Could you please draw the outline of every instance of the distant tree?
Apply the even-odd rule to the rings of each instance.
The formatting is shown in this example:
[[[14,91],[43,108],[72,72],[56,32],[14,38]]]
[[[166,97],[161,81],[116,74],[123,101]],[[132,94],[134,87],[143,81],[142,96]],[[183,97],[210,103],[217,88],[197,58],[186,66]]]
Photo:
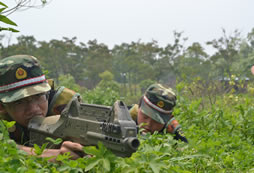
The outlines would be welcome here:
[[[211,57],[211,61],[214,67],[214,72],[216,76],[224,77],[229,76],[231,76],[234,70],[232,67],[233,67],[234,62],[235,62],[239,61],[240,57],[239,56],[240,47],[242,42],[242,38],[240,36],[240,32],[237,30],[234,31],[233,35],[228,36],[226,33],[225,28],[221,31],[223,32],[223,36],[217,40],[215,39],[206,43],[209,45],[211,45],[218,51]]]
[[[185,57],[190,58],[196,58],[202,60],[207,60],[209,56],[208,55],[204,50],[204,48],[199,44],[201,43],[195,42],[193,43],[192,44],[192,45],[187,48],[185,53]]]
[[[189,81],[193,80],[196,77],[201,77],[206,80],[208,76],[209,71],[210,72],[208,67],[204,65],[206,61],[206,65],[209,62],[208,57],[208,55],[204,52],[204,48],[198,43],[193,43],[192,45],[187,48],[183,55],[184,56],[179,56],[175,61],[175,69],[177,74],[182,74],[177,77],[180,79],[189,79]]]
[[[49,76],[52,78],[58,79],[60,75],[71,74],[74,78],[77,83],[79,80],[83,80],[83,71],[84,65],[83,63],[86,52],[79,46],[75,44],[77,39],[76,37],[71,38],[71,39],[64,37],[63,36],[63,40],[51,40],[49,43],[45,42],[39,42],[39,47],[37,53],[38,57],[43,61],[43,65],[48,69],[49,69]]]
[[[107,71],[103,71],[105,72],[99,74],[99,77],[103,80],[108,81],[112,81],[114,79],[114,75],[110,72],[106,70]]]
[[[153,84],[157,82],[150,79],[145,79],[147,80],[142,80],[139,84],[140,90],[141,88],[141,94],[143,94],[148,87]]]
[[[112,106],[115,101],[120,99],[119,90],[120,88],[118,83],[113,80],[114,77],[112,73],[108,71],[106,71],[104,72],[99,74],[101,80],[96,86],[96,87],[91,90],[86,90],[82,95],[83,100],[86,102],[94,104],[100,104]]]
[[[250,71],[251,68],[254,64],[254,27],[247,35],[247,39],[244,39],[241,44],[240,46],[239,59],[238,61],[233,64],[234,65],[233,68],[241,74],[243,75],[241,76],[247,76],[245,77],[253,78],[253,76],[251,72]]]
[[[156,80],[159,81],[169,82],[170,81],[175,80],[176,77],[181,75],[182,74],[178,74],[176,63],[177,59],[182,56],[185,50],[184,44],[187,39],[188,38],[182,38],[182,32],[178,32],[174,31],[173,36],[174,34],[174,43],[172,44],[167,44],[165,48],[162,49],[160,53],[159,58],[156,65]]]
[[[85,90],[81,88],[80,85],[76,84],[75,80],[73,76],[69,74],[65,74],[67,75],[60,75],[58,81],[60,82],[56,84],[58,85],[56,86],[63,86],[67,88],[71,89],[77,92],[80,92]]]
[[[100,87],[105,89],[109,88],[117,92],[121,91],[120,90],[119,84],[115,81],[114,80],[114,76],[111,72],[107,71],[104,72],[99,74],[99,76],[101,79],[102,80],[98,83],[97,87]]]
[[[17,38],[18,43],[16,44],[10,45],[7,50],[6,55],[21,54],[27,54],[36,56],[36,51],[38,42],[37,41],[34,37],[35,36],[26,36],[22,35],[18,37]]]
[[[85,59],[84,58],[83,74],[86,80],[86,87],[89,88],[93,88],[99,83],[101,79],[100,80],[99,74],[107,70],[111,72],[112,72],[112,56],[108,47],[104,44],[100,44],[96,41],[98,40],[92,40],[87,43],[87,53]]]

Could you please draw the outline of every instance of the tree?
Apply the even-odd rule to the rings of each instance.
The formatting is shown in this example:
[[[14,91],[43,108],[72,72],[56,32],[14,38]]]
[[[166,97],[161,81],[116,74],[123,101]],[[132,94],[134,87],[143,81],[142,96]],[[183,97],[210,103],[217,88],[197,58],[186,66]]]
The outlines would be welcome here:
[[[183,55],[184,56],[179,56],[175,61],[175,65],[176,73],[182,75],[178,76],[180,80],[183,76],[185,81],[186,77],[188,80],[191,80],[195,78],[196,77],[202,77],[202,79],[206,80],[210,71],[209,69],[205,63],[209,63],[208,56],[204,51],[204,48],[198,43],[193,43],[192,45],[187,48]]]
[[[156,69],[155,71],[157,72],[156,76],[156,80],[159,81],[163,80],[164,81],[168,83],[169,82],[174,82],[176,77],[181,75],[182,74],[178,74],[176,63],[177,59],[181,56],[182,56],[184,51],[185,51],[184,44],[187,39],[188,38],[182,38],[182,32],[178,32],[174,31],[173,36],[174,34],[174,43],[172,44],[167,44],[165,48],[162,49],[160,53],[159,58],[156,65]]]
[[[117,77],[118,81],[124,84],[124,88],[126,94],[126,86],[125,84],[128,84],[129,91],[131,95],[135,94],[136,95],[137,90],[137,86],[136,85],[142,80],[150,78],[154,78],[153,67],[152,69],[151,63],[155,63],[153,62],[156,61],[157,47],[155,46],[157,46],[155,42],[147,43],[148,44],[137,42],[133,42],[130,44],[124,43],[119,46],[115,46],[112,51],[112,54],[114,59],[113,64],[114,72]]]
[[[10,46],[9,45],[5,56],[7,56],[15,54],[27,54],[36,56],[36,51],[38,42],[37,41],[34,37],[35,36],[24,36],[22,35],[18,37],[17,38],[18,43]]]
[[[2,31],[19,32],[18,30],[13,28],[13,26],[17,27],[17,24],[7,17],[9,15],[18,10],[24,10],[35,7],[37,8],[39,7],[43,7],[47,2],[47,0],[41,0],[39,5],[34,3],[37,0],[17,0],[15,1],[16,5],[13,5],[15,6],[9,8],[6,4],[1,1],[0,2],[0,22],[4,23],[6,25],[0,26],[0,32]],[[9,55],[8,54],[8,49],[4,51],[3,45],[2,44],[0,45],[1,49],[1,57]],[[0,35],[1,40],[5,36]]]
[[[52,78],[58,79],[60,75],[62,75],[71,74],[74,78],[77,83],[78,81],[83,80],[84,56],[86,55],[86,51],[81,47],[75,44],[77,39],[76,37],[71,38],[71,39],[64,37],[63,36],[63,40],[52,40],[48,43],[46,42],[39,42],[39,47],[37,52],[37,56],[42,60],[43,66],[45,66],[48,70],[49,68],[49,76]]]
[[[240,46],[242,42],[242,38],[240,36],[240,32],[237,30],[234,31],[233,35],[227,36],[225,29],[222,30],[223,36],[217,40],[215,39],[211,41],[207,42],[207,45],[211,45],[218,51],[211,57],[211,61],[214,67],[214,71],[217,72],[216,76],[224,77],[229,76],[230,76],[234,73],[233,64],[235,62],[239,61],[239,56]]]
[[[237,70],[239,74],[243,74],[241,75],[245,77],[253,78],[253,76],[251,72],[250,71],[251,68],[254,64],[254,27],[247,35],[247,39],[244,39],[240,45],[239,58],[240,56],[239,61],[235,62],[233,67]]]
[[[109,49],[106,45],[101,43],[100,44],[96,41],[98,40],[92,40],[87,43],[87,53],[84,60],[83,73],[84,76],[86,80],[86,87],[89,88],[93,88],[98,84],[101,79],[100,80],[99,74],[107,70],[110,72],[112,72],[112,56]]]

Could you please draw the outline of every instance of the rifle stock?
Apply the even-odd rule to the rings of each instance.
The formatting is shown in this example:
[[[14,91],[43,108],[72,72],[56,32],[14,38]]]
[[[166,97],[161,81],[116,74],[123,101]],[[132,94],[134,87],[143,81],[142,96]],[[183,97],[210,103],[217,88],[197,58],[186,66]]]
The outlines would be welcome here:
[[[41,145],[47,142],[45,139],[46,137],[50,137],[54,139],[61,138],[65,141],[67,140],[79,143],[85,146],[90,146],[92,145],[97,146],[99,140],[110,150],[116,155],[122,157],[129,157],[132,153],[136,151],[139,145],[139,141],[137,138],[137,132],[136,123],[132,119],[125,104],[121,101],[116,101],[113,106],[105,106],[92,104],[88,104],[80,103],[77,99],[73,99],[65,108],[60,115],[45,117],[37,116],[30,120],[28,127],[30,132],[30,145],[36,144]]]

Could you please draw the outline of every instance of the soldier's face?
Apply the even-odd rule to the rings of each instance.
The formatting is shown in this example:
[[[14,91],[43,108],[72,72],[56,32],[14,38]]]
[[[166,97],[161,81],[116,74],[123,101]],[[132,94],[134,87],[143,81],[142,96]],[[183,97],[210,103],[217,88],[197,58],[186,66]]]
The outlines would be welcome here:
[[[138,114],[137,121],[139,126],[142,122],[143,123],[145,124],[140,128],[144,128],[146,130],[143,132],[147,132],[154,133],[155,131],[159,131],[163,129],[162,128],[164,127],[164,124],[159,123],[148,116],[142,112],[140,108],[138,110]]]
[[[35,95],[6,104],[4,104],[4,110],[10,115],[12,119],[19,123],[21,125],[25,127],[27,127],[30,120],[35,116],[46,116],[48,109],[48,102],[47,97],[45,93],[41,93],[43,94],[39,94]]]

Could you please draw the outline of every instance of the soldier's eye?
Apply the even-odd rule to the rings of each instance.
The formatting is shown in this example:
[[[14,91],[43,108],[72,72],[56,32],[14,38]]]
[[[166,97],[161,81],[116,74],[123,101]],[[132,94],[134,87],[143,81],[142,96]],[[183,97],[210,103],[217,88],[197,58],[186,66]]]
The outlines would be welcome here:
[[[16,105],[20,105],[24,104],[24,101],[22,100],[18,100],[20,101],[16,101],[12,104]]]
[[[45,95],[45,93],[42,93],[34,95],[34,97],[40,97],[44,95]]]

